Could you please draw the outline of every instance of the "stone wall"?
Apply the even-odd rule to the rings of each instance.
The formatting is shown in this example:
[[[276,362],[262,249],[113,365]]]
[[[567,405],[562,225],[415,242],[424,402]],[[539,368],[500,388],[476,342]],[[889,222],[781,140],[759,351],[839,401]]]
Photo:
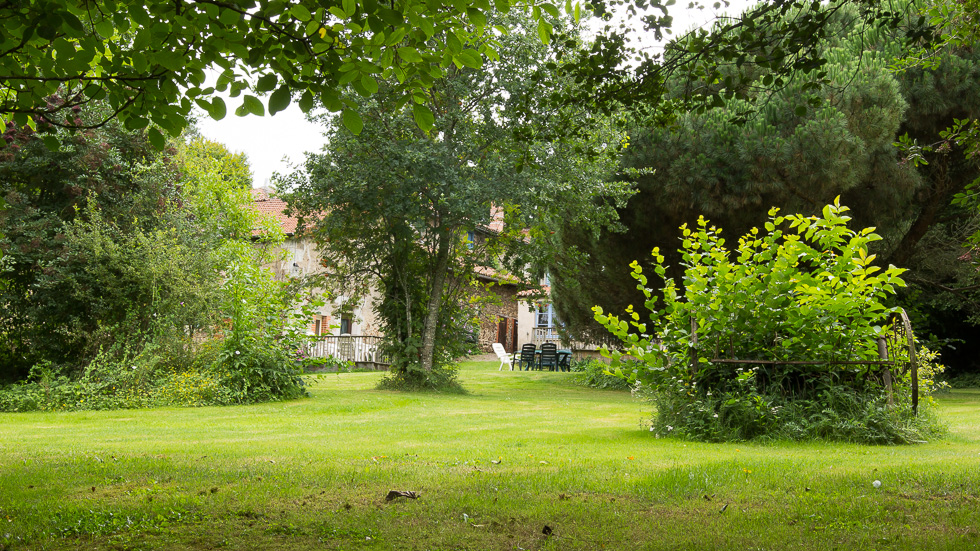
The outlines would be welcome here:
[[[478,340],[480,349],[485,352],[492,352],[492,344],[498,341],[501,329],[501,321],[504,321],[506,333],[503,343],[506,350],[511,351],[517,348],[516,324],[518,315],[517,292],[516,285],[502,285],[485,282],[484,286],[473,292],[483,300],[478,317],[480,326]]]

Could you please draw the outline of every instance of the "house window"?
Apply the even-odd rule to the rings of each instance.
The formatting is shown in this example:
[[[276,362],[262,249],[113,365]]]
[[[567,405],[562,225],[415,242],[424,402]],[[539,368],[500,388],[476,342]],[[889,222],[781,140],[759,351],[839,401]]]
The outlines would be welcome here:
[[[466,234],[465,242],[467,250],[472,250],[475,245],[475,233],[472,231],[468,231]]]
[[[539,306],[536,312],[535,319],[536,319],[535,326],[538,327],[554,327],[554,319],[553,306],[549,304]]]
[[[317,315],[314,319],[314,335],[325,335],[329,333],[330,329],[330,317],[328,316]]]
[[[340,334],[352,334],[352,318],[350,314],[342,314],[340,324]]]
[[[540,305],[535,313],[535,327],[539,329],[547,329],[543,334],[544,338],[548,340],[554,340],[559,338],[556,328],[558,322],[554,313],[553,305]]]

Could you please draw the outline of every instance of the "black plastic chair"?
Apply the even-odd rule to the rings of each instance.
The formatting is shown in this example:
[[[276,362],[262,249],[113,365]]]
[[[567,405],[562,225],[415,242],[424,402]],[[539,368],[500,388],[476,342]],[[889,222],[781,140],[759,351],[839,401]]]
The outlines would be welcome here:
[[[557,345],[553,343],[544,343],[541,347],[541,351],[539,363],[539,367],[543,370],[546,366],[550,370],[555,371],[559,369],[557,349]]]
[[[523,345],[518,359],[518,370],[530,370],[535,367],[536,361],[536,345],[529,343]]]
[[[570,362],[572,355],[570,351],[566,350],[558,351],[558,357],[557,364],[558,362],[559,371],[571,371],[570,366]]]

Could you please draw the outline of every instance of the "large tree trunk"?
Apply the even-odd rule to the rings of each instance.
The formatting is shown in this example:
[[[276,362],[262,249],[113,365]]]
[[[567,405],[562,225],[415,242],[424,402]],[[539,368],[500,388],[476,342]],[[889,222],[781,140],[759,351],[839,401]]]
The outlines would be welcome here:
[[[433,366],[435,342],[437,329],[449,263],[450,247],[454,232],[442,228],[438,230],[437,238],[438,242],[433,274],[422,338],[421,365],[424,371],[431,371]]]

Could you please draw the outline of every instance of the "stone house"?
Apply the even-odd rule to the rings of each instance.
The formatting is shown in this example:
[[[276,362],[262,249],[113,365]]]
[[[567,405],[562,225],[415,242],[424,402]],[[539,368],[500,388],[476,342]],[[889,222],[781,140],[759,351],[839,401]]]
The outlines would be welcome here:
[[[264,189],[251,189],[253,209],[277,220],[286,237],[282,245],[285,255],[270,266],[277,278],[284,279],[290,277],[310,277],[324,272],[321,262],[321,257],[312,239],[297,232],[297,219],[286,215],[286,202]],[[357,335],[380,336],[376,319],[368,301],[363,304],[348,300],[342,296],[328,301],[320,308],[308,326],[308,333],[314,335]],[[314,292],[324,293],[323,289],[315,289]]]
[[[509,352],[516,350],[525,342],[531,342],[519,333],[519,319],[531,319],[529,306],[519,300],[520,280],[489,268],[478,268],[476,274],[479,285],[474,293],[480,295],[479,330],[477,340],[483,352],[492,353],[492,343],[501,342]],[[297,231],[297,219],[286,215],[286,203],[265,189],[252,189],[253,208],[277,220],[286,235],[283,245],[284,257],[270,266],[278,278],[307,277],[324,273],[319,252],[312,240]],[[361,301],[349,301],[344,297],[336,297],[321,307],[309,326],[309,334],[327,337],[349,335],[356,337],[380,337],[381,333],[373,308],[377,296],[371,290]],[[502,230],[503,220],[496,217],[492,224],[478,229],[467,237],[476,247],[489,236]]]

